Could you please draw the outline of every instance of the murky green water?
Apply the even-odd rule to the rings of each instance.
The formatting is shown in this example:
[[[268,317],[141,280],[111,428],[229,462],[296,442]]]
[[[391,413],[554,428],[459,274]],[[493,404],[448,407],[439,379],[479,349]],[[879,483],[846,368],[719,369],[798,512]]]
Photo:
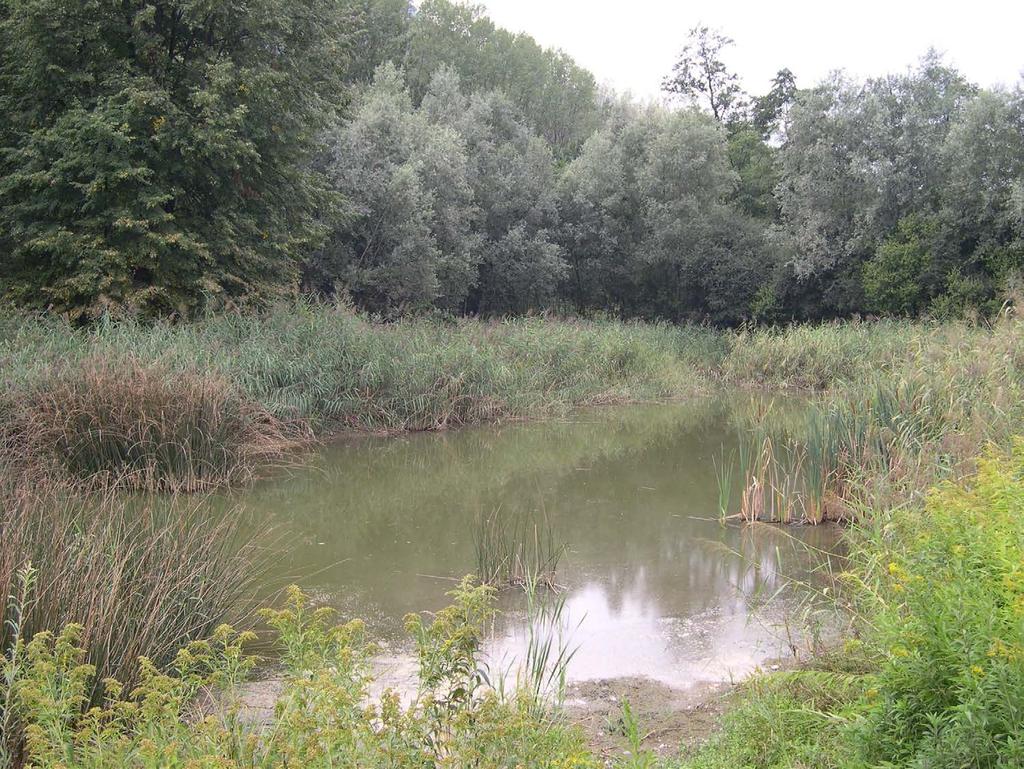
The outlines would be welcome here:
[[[263,482],[243,497],[244,504],[273,516],[284,543],[273,578],[287,577],[350,616],[361,616],[384,638],[398,638],[404,613],[440,608],[453,580],[476,569],[475,528],[482,512],[543,516],[568,550],[560,562],[556,580],[565,587],[573,645],[579,647],[569,671],[571,680],[643,675],[677,686],[740,674],[786,650],[785,630],[777,625],[787,603],[800,599],[793,590],[784,590],[767,610],[754,610],[783,585],[780,574],[805,575],[809,560],[806,545],[827,550],[835,545],[836,533],[831,527],[751,528],[719,525],[715,462],[737,442],[732,412],[745,406],[746,396],[684,404],[592,409],[565,420],[469,428],[448,433],[350,439],[324,448],[313,462],[283,478]],[[490,643],[493,658],[514,656],[522,643],[525,622],[514,595],[504,598],[505,612]]]

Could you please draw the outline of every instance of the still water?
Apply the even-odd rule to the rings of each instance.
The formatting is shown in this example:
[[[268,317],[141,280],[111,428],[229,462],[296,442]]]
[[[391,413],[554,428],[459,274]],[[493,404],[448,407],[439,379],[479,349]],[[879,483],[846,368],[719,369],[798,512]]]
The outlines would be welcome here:
[[[359,616],[402,657],[401,620],[405,613],[440,609],[456,579],[476,569],[475,529],[481,516],[495,511],[545,520],[566,550],[558,565],[557,582],[563,585],[571,647],[577,648],[568,672],[571,682],[641,675],[677,687],[743,675],[766,660],[787,654],[789,633],[782,621],[802,595],[784,577],[805,578],[821,552],[835,548],[837,532],[829,527],[722,526],[719,520],[715,464],[737,444],[737,412],[749,406],[749,395],[679,404],[591,409],[562,420],[473,427],[450,432],[348,439],[323,448],[312,462],[282,478],[266,480],[242,497],[244,505],[272,517],[285,544],[275,563],[274,579],[296,581],[319,601],[336,606],[346,618]],[[514,590],[501,600],[503,611],[488,641],[488,654],[499,667],[522,651],[526,619]]]

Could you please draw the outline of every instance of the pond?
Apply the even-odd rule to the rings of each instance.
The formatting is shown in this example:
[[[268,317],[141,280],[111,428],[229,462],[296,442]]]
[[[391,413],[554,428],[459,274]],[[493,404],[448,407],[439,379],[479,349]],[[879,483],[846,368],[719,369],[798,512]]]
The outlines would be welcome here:
[[[275,563],[272,579],[295,581],[321,602],[336,606],[345,618],[362,617],[377,636],[390,643],[397,675],[401,676],[407,649],[402,643],[402,617],[409,612],[438,610],[457,579],[477,569],[476,543],[482,516],[507,515],[542,521],[565,550],[555,574],[565,600],[565,622],[575,654],[567,670],[570,682],[640,675],[676,687],[737,677],[799,645],[784,621],[790,610],[805,597],[786,578],[807,578],[838,540],[835,528],[722,525],[719,519],[716,465],[738,442],[736,412],[750,407],[751,396],[742,394],[678,404],[587,409],[564,419],[473,427],[448,432],[346,439],[323,448],[311,462],[281,478],[266,480],[242,496],[243,505],[272,517],[285,544]],[[527,628],[521,591],[509,590],[501,598],[502,611],[488,642],[488,654],[498,667],[521,654]]]

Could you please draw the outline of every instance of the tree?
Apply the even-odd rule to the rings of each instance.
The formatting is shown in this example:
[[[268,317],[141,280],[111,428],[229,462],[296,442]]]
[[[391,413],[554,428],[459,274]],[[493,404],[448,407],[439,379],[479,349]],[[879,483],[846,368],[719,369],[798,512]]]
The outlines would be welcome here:
[[[1001,284],[1024,270],[1024,132],[1024,93],[1019,86],[1015,92],[991,91],[981,93],[967,105],[962,116],[950,130],[941,149],[944,164],[949,168],[948,179],[941,189],[941,218],[950,241],[949,248],[963,273],[983,273],[994,283]]]
[[[913,316],[923,310],[929,298],[929,289],[926,274],[933,262],[937,227],[934,221],[915,216],[910,216],[900,221],[895,232],[883,241],[876,253],[864,266],[864,285],[866,297],[873,311],[894,315]]]
[[[875,79],[859,85],[839,75],[810,91],[802,92],[793,107],[780,157],[782,172],[779,200],[784,226],[791,237],[796,274],[805,277],[819,272],[850,268],[856,272],[906,215],[934,215],[950,168],[942,160],[942,147],[952,126],[956,124],[975,90],[957,73],[931,53],[909,74]]]
[[[508,99],[498,92],[472,94],[465,110],[455,118],[454,126],[466,143],[469,160],[469,176],[474,198],[482,213],[480,232],[484,241],[478,281],[467,302],[470,311],[488,314],[516,313],[552,305],[557,300],[559,286],[565,274],[566,264],[554,239],[558,224],[553,155],[549,146],[543,139],[532,134]]]
[[[794,75],[787,67],[778,71],[772,81],[772,85],[768,93],[753,100],[751,119],[753,126],[765,140],[771,139],[779,134],[785,123],[788,115],[788,111],[797,96],[797,89]]]
[[[0,20],[0,107],[7,125],[0,135],[0,230],[7,235],[3,289],[24,306],[54,309],[85,320],[105,311],[192,314],[204,308],[259,301],[294,289],[299,259],[322,235],[317,218],[330,201],[309,162],[319,134],[339,99],[347,61],[348,13],[338,0],[228,0],[104,1],[8,0]]]
[[[598,119],[594,76],[561,51],[543,48],[527,34],[515,34],[495,26],[479,6],[465,5],[444,0],[423,0],[411,22],[408,51],[405,63],[410,88],[415,102],[421,99],[439,66],[449,66],[459,74],[464,90],[469,93],[500,91],[517,110],[524,123],[548,142],[556,156],[563,159],[571,158],[596,126]]]
[[[310,277],[326,292],[344,287],[360,307],[387,315],[434,306],[457,311],[475,282],[482,241],[475,231],[480,221],[468,177],[468,160],[464,140],[451,128],[431,122],[426,110],[414,110],[400,71],[390,63],[379,67],[372,84],[357,99],[351,119],[345,122],[334,141],[328,173],[336,189],[353,204],[354,216],[338,220],[333,237],[318,258],[316,275]],[[446,85],[446,73],[439,73],[439,89]]]
[[[708,319],[720,323],[734,323],[744,318],[760,285],[764,283],[771,269],[762,238],[763,228],[727,203],[738,180],[728,161],[725,130],[700,112],[686,111],[665,116],[650,145],[647,162],[641,172],[641,186],[644,196],[644,239],[638,260],[642,273],[645,315],[673,319]]]
[[[350,80],[363,83],[372,81],[376,68],[382,64],[389,62],[399,66],[403,64],[409,44],[411,20],[415,12],[410,0],[351,0],[356,17],[354,37],[352,45],[358,56],[353,57],[348,74]]]
[[[570,268],[564,289],[577,311],[612,310],[628,315],[639,311],[636,292],[638,272],[637,263],[640,244],[645,235],[644,208],[645,198],[640,186],[639,171],[647,162],[651,138],[659,124],[657,109],[641,110],[624,101],[612,108],[605,124],[588,139],[578,157],[569,164],[559,182],[560,239]]]
[[[764,142],[759,132],[749,127],[736,127],[728,138],[728,157],[731,165],[738,175],[738,182],[731,200],[746,215],[767,221],[774,220],[779,212],[775,193],[780,177],[776,150]]]
[[[726,125],[742,117],[746,105],[737,75],[729,70],[721,58],[723,50],[735,43],[732,39],[717,31],[704,26],[697,26],[690,30],[689,38],[673,68],[672,74],[663,81],[662,89],[695,104],[704,103],[717,121]]]

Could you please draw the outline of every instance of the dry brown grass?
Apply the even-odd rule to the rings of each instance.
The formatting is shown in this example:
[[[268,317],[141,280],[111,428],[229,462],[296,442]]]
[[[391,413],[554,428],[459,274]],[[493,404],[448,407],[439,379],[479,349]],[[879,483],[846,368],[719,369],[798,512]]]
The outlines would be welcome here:
[[[292,450],[312,438],[304,422],[281,420],[216,373],[171,369],[156,362],[144,362],[133,356],[95,357],[77,366],[53,366],[29,385],[7,394],[0,423],[0,448],[12,468],[34,476],[65,478],[98,486],[150,490],[195,491],[247,481],[264,467],[284,461]]]

